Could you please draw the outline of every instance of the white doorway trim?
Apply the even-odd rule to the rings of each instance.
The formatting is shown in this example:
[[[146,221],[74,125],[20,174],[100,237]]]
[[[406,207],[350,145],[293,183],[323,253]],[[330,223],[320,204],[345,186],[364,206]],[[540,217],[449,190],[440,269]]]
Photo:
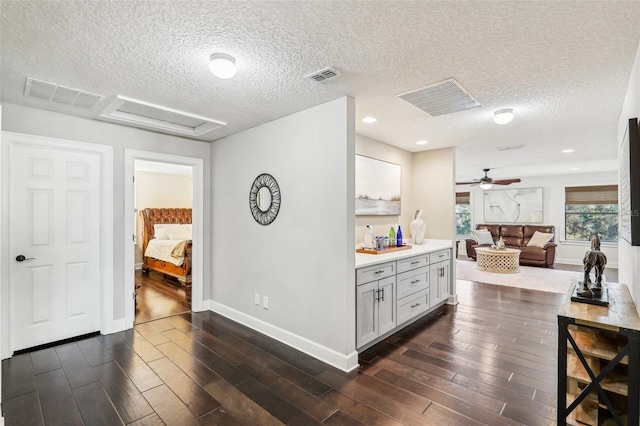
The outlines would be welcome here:
[[[124,248],[124,273],[125,329],[133,327],[135,316],[135,306],[133,297],[134,283],[135,253],[132,237],[135,233],[134,209],[135,203],[135,186],[133,181],[135,173],[135,160],[156,161],[191,166],[193,170],[192,179],[193,187],[192,226],[193,233],[192,244],[192,311],[200,311],[204,310],[203,278],[204,260],[203,250],[204,246],[204,200],[203,159],[130,149],[125,149],[125,162],[124,166],[125,176],[125,231],[123,240]]]
[[[101,177],[100,216],[97,220],[101,230],[100,260],[101,276],[101,333],[105,334],[114,327],[113,268],[113,203],[114,199],[113,176],[113,147],[106,145],[97,144],[26,134],[10,132],[2,132],[2,164],[1,168],[2,186],[2,244],[1,248],[2,294],[2,336],[1,355],[3,359],[11,356],[13,352],[10,331],[11,306],[9,306],[9,292],[10,288],[9,263],[15,254],[9,252],[10,242],[8,237],[9,233],[9,199],[11,184],[9,177],[9,162],[11,158],[11,149],[14,145],[29,146],[50,149],[70,149],[98,155],[100,159],[101,169]]]

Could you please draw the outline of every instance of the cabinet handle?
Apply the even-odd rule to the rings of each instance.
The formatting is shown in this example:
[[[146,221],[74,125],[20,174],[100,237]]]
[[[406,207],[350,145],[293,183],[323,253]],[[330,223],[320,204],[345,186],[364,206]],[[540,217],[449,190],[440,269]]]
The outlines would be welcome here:
[[[420,280],[413,280],[415,281],[411,281],[411,285],[413,285],[420,282]]]
[[[413,261],[412,260],[411,265],[419,264],[421,262],[419,261]]]
[[[377,271],[373,274],[377,274],[384,273],[384,270],[380,270],[378,271]]]
[[[411,305],[411,309],[412,309],[420,305],[420,303],[415,303],[417,304]]]
[[[382,293],[381,300],[382,301],[384,301],[384,288],[383,288],[378,291]]]

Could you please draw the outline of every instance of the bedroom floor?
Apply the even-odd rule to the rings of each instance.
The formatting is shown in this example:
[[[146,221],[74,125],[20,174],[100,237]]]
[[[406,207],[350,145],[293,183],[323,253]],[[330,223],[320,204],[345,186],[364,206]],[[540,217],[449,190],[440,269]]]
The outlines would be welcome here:
[[[149,274],[143,274],[141,270],[136,270],[135,275],[135,283],[140,285],[136,297],[135,324],[166,317],[177,314],[191,311],[191,287],[183,287],[178,284],[177,280],[171,281],[171,277],[167,277],[167,282],[163,282],[163,274],[155,271],[150,271]]]

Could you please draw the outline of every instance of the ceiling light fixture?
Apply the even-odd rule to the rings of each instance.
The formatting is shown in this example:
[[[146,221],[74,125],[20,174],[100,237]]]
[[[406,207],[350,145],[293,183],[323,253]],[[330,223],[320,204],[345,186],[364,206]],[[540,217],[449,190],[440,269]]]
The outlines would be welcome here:
[[[234,76],[237,72],[237,68],[235,58],[230,55],[223,53],[213,53],[210,58],[209,68],[214,75],[222,79],[228,79]]]
[[[564,153],[571,153],[575,151],[574,149],[565,149],[560,152]]]
[[[377,120],[376,118],[371,116],[368,116],[364,118],[363,117],[362,122],[369,124],[377,122]]]
[[[418,145],[424,145],[428,144],[428,141],[426,140],[420,140],[415,143]]]
[[[479,186],[481,189],[486,190],[490,189],[493,185],[494,184],[490,183],[486,182],[488,183],[480,183]]]
[[[573,171],[576,171],[581,169],[578,167],[574,167],[570,169]]]
[[[495,111],[494,114],[493,121],[498,124],[506,124],[513,120],[514,116],[513,110],[509,108],[510,109],[503,109]]]

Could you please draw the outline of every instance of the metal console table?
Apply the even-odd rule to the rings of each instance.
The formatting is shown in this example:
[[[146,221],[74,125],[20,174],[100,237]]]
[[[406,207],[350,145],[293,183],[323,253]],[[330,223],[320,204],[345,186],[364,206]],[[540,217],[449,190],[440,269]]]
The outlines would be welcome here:
[[[609,306],[606,307],[570,301],[571,289],[558,313],[558,386],[557,399],[558,403],[557,420],[558,425],[577,422],[597,425],[601,423],[639,426],[640,386],[640,318],[626,285],[615,283],[603,283],[609,292]]]

